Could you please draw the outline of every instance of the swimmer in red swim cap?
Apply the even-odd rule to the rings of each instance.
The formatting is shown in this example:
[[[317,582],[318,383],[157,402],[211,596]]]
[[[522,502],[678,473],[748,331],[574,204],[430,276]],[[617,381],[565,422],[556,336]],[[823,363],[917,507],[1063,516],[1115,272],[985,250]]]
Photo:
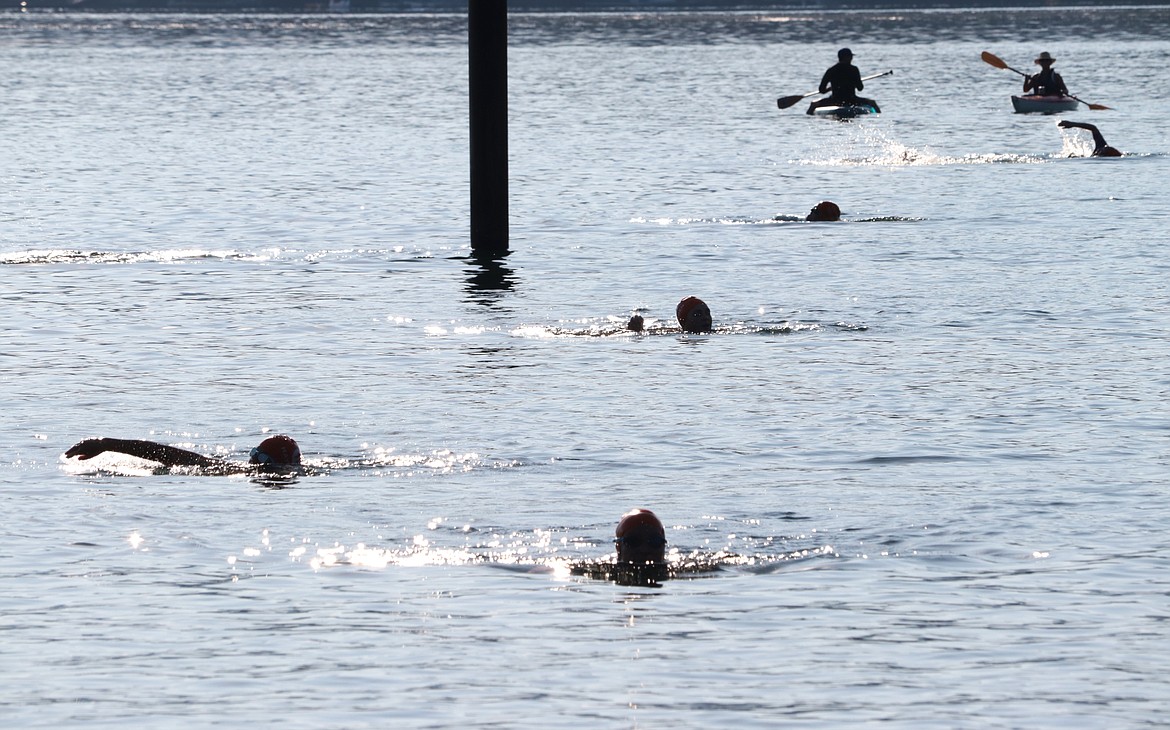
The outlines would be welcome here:
[[[705,302],[695,296],[689,296],[680,301],[676,308],[676,316],[683,331],[691,333],[703,333],[712,331],[712,319],[710,311]]]
[[[615,530],[615,543],[618,563],[636,565],[657,565],[665,563],[665,550],[667,542],[663,525],[652,511],[639,508],[626,513],[620,521]]]
[[[250,451],[249,465],[242,465],[214,457],[210,457],[191,451],[151,441],[107,438],[82,440],[65,452],[64,456],[87,460],[107,451],[121,453],[160,463],[165,467],[195,467],[205,474],[228,474],[252,471],[291,470],[301,470],[301,454],[296,441],[286,435],[277,435],[266,439]]]
[[[824,222],[839,221],[841,213],[839,206],[830,201],[822,201],[812,208],[806,217],[806,221],[815,222]]]
[[[301,455],[298,444],[291,437],[284,435],[277,435],[266,439],[250,451],[250,464],[269,465],[301,465]]]

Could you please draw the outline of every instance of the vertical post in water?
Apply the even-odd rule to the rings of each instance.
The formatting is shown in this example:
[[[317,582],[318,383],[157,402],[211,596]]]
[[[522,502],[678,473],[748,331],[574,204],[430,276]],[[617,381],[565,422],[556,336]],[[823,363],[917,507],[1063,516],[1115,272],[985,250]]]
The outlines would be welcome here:
[[[471,249],[477,255],[493,257],[505,255],[508,251],[508,156],[507,131],[507,0],[468,0],[469,49]]]

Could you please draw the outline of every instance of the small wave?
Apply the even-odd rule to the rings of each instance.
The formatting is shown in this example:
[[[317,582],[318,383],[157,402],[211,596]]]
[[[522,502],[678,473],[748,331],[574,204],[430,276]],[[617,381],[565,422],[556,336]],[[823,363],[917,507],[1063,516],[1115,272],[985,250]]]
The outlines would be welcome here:
[[[965,457],[945,455],[924,455],[920,456],[885,456],[871,457],[859,460],[855,463],[864,464],[889,465],[919,463],[945,463],[967,461]]]
[[[933,153],[907,148],[901,148],[854,156],[837,156],[818,159],[792,160],[792,164],[811,166],[839,166],[854,167],[871,166],[884,167],[907,166],[949,166],[995,164],[1036,164],[1045,162],[1050,158],[1040,155],[1029,155],[1010,153],[974,153],[961,156],[938,155]]]
[[[410,251],[401,245],[390,248],[374,250],[333,250],[308,252],[297,249],[273,247],[251,252],[197,248],[174,249],[152,252],[89,251],[80,249],[34,249],[0,254],[0,265],[91,264],[134,264],[167,263],[202,260],[259,262],[284,260],[298,262],[318,262],[326,259],[379,256],[397,256],[412,260],[435,258],[433,252],[424,250]]]
[[[88,476],[107,475],[133,477],[150,476],[168,471],[159,463],[129,455],[112,452],[105,452],[87,460],[67,458],[63,455],[59,456],[62,472],[74,476]]]
[[[368,458],[351,461],[337,467],[368,470],[370,476],[384,476],[407,477],[421,475],[437,475],[469,472],[480,468],[493,469],[504,469],[517,467],[523,464],[518,460],[490,459],[473,452],[462,453],[444,449],[431,451],[426,453],[398,453],[389,448],[377,447]]]
[[[628,318],[610,316],[603,322],[591,322],[585,319],[577,322],[584,326],[575,327],[559,325],[525,325],[512,329],[510,334],[517,337],[537,339],[547,339],[563,337],[612,337],[616,336],[629,337],[648,334],[661,334],[663,330],[669,328],[669,324],[661,320],[644,318],[643,331],[639,333],[628,329]]]
[[[631,219],[630,223],[652,223],[658,225],[673,225],[682,226],[699,224],[736,225],[821,225],[825,222],[807,221],[804,216],[784,214],[778,214],[767,218],[733,217],[663,219],[653,219],[637,218]],[[906,216],[880,216],[855,219],[844,218],[832,223],[867,223],[890,222],[920,222],[928,220],[920,217]]]
[[[791,164],[811,166],[841,166],[850,167],[865,166],[888,167],[913,166],[944,166],[998,164],[1035,164],[1047,161],[1048,157],[1041,155],[1028,155],[1012,153],[973,153],[959,156],[947,155],[910,147],[890,138],[887,133],[879,128],[860,127],[853,137],[838,144],[836,148],[825,152],[824,156],[790,160]]]
[[[367,458],[328,457],[304,458],[301,471],[284,475],[273,473],[255,473],[244,460],[233,460],[230,455],[216,454],[225,460],[225,469],[213,469],[183,466],[167,467],[156,462],[117,452],[104,452],[90,459],[83,460],[61,456],[59,460],[63,471],[74,476],[106,475],[136,477],[164,474],[183,474],[197,476],[249,476],[256,483],[266,487],[281,488],[298,483],[300,476],[318,476],[341,470],[364,470],[369,476],[402,478],[416,476],[464,473],[482,468],[491,469],[514,468],[523,464],[517,460],[490,459],[473,452],[461,453],[444,449],[421,453],[400,453],[391,448],[375,447]]]
[[[351,567],[382,570],[393,567],[463,566],[480,565],[501,568],[516,572],[548,574],[560,579],[581,578],[613,582],[624,585],[656,585],[663,581],[705,578],[733,569],[754,573],[772,572],[784,564],[820,557],[841,557],[833,546],[824,546],[778,554],[739,554],[727,551],[708,552],[699,550],[685,553],[673,549],[663,565],[635,566],[617,563],[612,554],[601,558],[579,560],[533,555],[528,546],[514,545],[508,548],[445,547],[432,545],[426,537],[417,534],[409,547],[381,548],[358,543],[350,547],[337,543],[329,547],[298,545],[289,549],[288,556],[292,561],[305,563],[314,570]],[[262,553],[257,548],[246,548],[241,553],[245,558],[258,556]],[[232,555],[228,562],[234,565],[240,558]]]
[[[21,265],[82,263],[95,264],[121,264],[150,263],[205,259],[225,260],[254,258],[252,256],[229,250],[219,251],[200,249],[182,249],[150,253],[140,252],[108,252],[67,249],[46,249],[0,254],[0,264]]]
[[[881,216],[878,217],[859,219],[853,222],[862,223],[904,222],[922,222],[927,220],[926,218],[907,216]]]
[[[566,337],[624,337],[673,336],[760,335],[785,335],[804,332],[814,332],[829,329],[860,332],[868,330],[868,324],[839,321],[830,324],[804,321],[787,321],[773,324],[742,322],[715,326],[712,331],[704,333],[686,333],[677,325],[667,320],[645,319],[643,332],[633,332],[627,328],[625,321],[611,317],[609,322],[589,325],[577,328],[536,325],[527,325],[511,330],[512,336],[536,339]]]
[[[751,225],[770,224],[776,222],[773,218],[763,219],[748,217],[696,217],[674,218],[665,217],[657,218],[635,217],[628,220],[631,224],[649,224],[663,226],[712,225]]]

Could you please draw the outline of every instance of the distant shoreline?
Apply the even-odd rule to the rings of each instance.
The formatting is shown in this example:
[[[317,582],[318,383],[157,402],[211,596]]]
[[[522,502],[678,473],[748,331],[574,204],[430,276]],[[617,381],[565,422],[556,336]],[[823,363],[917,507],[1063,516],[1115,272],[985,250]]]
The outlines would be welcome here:
[[[1090,0],[1076,0],[1011,2],[1007,0],[821,0],[774,2],[745,2],[739,0],[563,0],[509,0],[508,11],[516,13],[565,12],[701,12],[907,10],[985,9],[998,8],[1013,10],[1100,7],[1162,7],[1170,5],[1168,0],[1139,0],[1114,5]],[[238,13],[336,13],[340,14],[457,13],[466,13],[468,0],[0,0],[0,12],[39,12]]]

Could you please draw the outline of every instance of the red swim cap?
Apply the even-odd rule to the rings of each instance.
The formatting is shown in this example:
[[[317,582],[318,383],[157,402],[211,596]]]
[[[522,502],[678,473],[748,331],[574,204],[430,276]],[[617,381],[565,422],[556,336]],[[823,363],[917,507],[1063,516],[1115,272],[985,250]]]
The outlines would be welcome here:
[[[676,308],[676,316],[682,329],[687,332],[696,333],[709,332],[712,328],[712,320],[709,308],[700,298],[689,296],[680,301]]]
[[[256,447],[251,450],[250,462],[254,464],[266,464],[297,465],[301,464],[301,455],[298,444],[290,437],[283,434],[265,439]]]
[[[640,564],[664,562],[666,542],[664,527],[661,522],[652,511],[638,508],[624,514],[615,530],[615,541],[617,548],[617,558],[619,562]]]
[[[807,221],[839,221],[841,212],[839,206],[830,201],[823,201],[814,206],[806,218]]]
[[[637,508],[623,515],[615,530],[615,537],[623,538],[631,531],[637,528],[655,532],[660,536],[665,537],[665,532],[662,523],[650,509]]]

